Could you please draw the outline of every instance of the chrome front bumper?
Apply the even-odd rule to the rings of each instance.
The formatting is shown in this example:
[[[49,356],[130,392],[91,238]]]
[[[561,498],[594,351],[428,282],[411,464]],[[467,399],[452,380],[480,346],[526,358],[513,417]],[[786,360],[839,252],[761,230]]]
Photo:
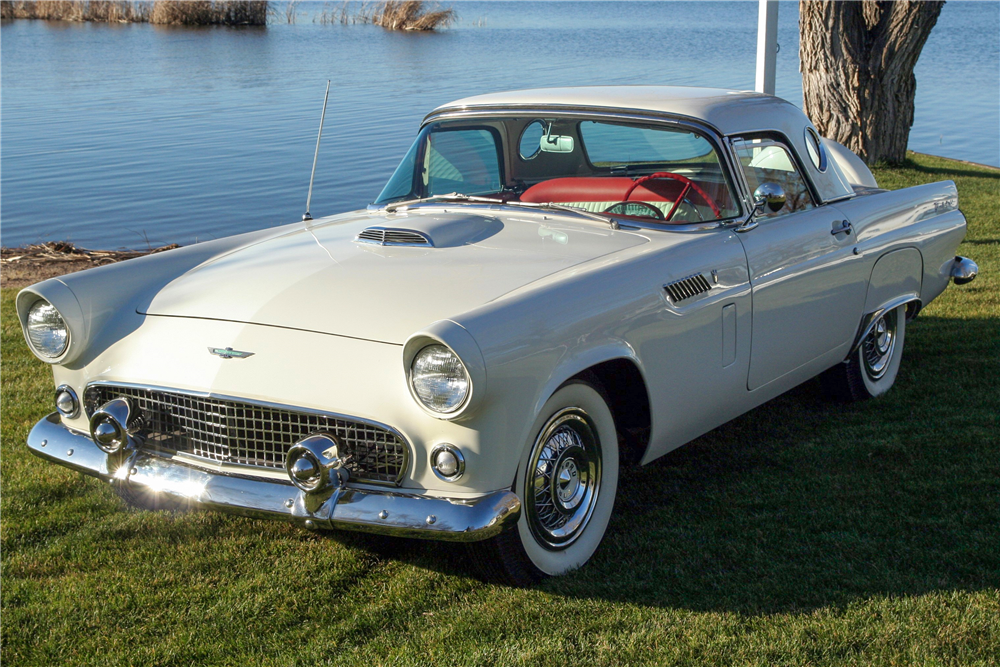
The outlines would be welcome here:
[[[121,464],[97,447],[90,438],[65,428],[56,412],[38,421],[30,433],[27,443],[31,452],[39,457],[116,484],[126,484],[185,500],[193,505],[252,517],[292,521],[309,529],[343,529],[406,537],[469,542],[487,539],[515,525],[520,513],[520,500],[510,490],[501,490],[471,499],[453,499],[425,496],[398,490],[377,491],[347,487],[319,496],[304,493],[290,483],[279,480],[221,474],[185,465],[161,456],[140,451]]]

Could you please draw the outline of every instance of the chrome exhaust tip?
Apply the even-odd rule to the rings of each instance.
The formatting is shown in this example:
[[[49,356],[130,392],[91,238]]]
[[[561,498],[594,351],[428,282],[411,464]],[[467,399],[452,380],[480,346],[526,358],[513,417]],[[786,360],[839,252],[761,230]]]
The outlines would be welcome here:
[[[950,275],[956,285],[966,284],[971,282],[978,276],[978,266],[975,262],[968,258],[960,256],[956,256],[951,268]]]

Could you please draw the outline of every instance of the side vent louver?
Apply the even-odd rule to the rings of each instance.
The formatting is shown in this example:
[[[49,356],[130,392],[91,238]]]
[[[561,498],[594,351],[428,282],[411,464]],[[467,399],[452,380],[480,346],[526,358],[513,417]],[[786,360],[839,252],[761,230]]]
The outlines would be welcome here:
[[[666,292],[673,303],[676,303],[710,291],[711,286],[707,280],[699,273],[687,277],[677,281],[672,282],[664,286]]]
[[[358,234],[356,241],[381,245],[406,246],[429,246],[433,245],[425,235],[419,232],[408,230],[383,228],[379,227],[369,227]]]

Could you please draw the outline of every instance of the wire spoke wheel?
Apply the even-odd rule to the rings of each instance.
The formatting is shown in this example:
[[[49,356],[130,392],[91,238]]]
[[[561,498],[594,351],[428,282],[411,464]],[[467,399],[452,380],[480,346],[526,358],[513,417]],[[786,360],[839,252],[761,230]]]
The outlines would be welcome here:
[[[882,315],[876,322],[869,333],[862,342],[862,358],[864,370],[871,380],[878,380],[885,374],[894,351],[897,337],[896,332],[898,320],[897,310],[894,309]]]
[[[585,529],[597,504],[602,472],[600,441],[592,421],[581,408],[566,408],[554,414],[542,430],[534,445],[526,471],[525,496],[525,507],[529,528],[539,543],[551,550],[563,549],[572,544]]]
[[[862,339],[844,362],[829,369],[822,374],[821,379],[825,391],[831,398],[844,401],[856,401],[869,399],[884,394],[894,385],[900,367],[904,345],[907,307],[905,304],[879,314]]]
[[[599,385],[580,379],[572,379],[556,390],[539,410],[524,442],[512,486],[521,502],[521,513],[516,526],[486,541],[469,544],[478,571],[488,580],[518,586],[528,586],[547,576],[561,576],[585,565],[601,544],[614,508],[619,472],[618,431],[607,399]]]

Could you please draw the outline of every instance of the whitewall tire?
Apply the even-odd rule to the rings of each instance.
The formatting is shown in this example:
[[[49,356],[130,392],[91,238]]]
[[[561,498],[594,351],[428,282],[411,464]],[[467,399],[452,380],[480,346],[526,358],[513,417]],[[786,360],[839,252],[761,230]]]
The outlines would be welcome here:
[[[856,351],[844,362],[824,373],[822,380],[825,388],[833,397],[849,401],[865,400],[885,393],[893,386],[902,360],[906,323],[906,306],[904,305],[884,313],[878,317]]]
[[[514,488],[522,504],[520,518],[516,527],[486,542],[472,546],[477,563],[489,579],[514,585],[527,585],[547,576],[558,576],[583,566],[593,555],[603,539],[614,505],[617,488],[619,459],[617,434],[612,413],[598,387],[585,381],[574,380],[564,385],[549,398],[532,427],[519,462]]]

